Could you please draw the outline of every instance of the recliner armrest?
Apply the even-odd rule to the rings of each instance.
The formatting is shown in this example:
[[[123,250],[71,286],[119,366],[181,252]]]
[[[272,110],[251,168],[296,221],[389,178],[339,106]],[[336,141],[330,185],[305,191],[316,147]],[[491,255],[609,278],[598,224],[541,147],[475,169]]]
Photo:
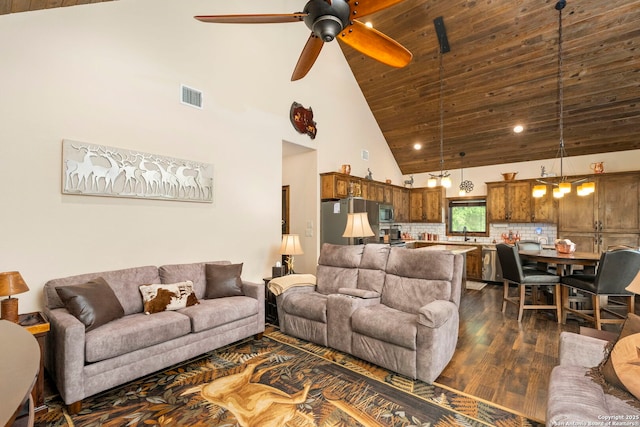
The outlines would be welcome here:
[[[365,299],[381,298],[378,292],[367,290],[355,288],[339,288],[338,292],[343,295]]]
[[[454,316],[454,314],[458,309],[456,305],[450,301],[442,300],[437,300],[420,307],[418,315],[418,323],[429,328],[438,328],[445,324],[450,319]]]

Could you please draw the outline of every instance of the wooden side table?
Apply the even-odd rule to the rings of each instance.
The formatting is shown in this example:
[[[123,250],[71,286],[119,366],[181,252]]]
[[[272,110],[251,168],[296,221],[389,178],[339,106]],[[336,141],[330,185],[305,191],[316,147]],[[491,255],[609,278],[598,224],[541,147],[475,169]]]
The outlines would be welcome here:
[[[44,362],[45,342],[46,336],[50,329],[50,324],[43,312],[33,312],[19,315],[19,324],[32,334],[37,340],[40,350],[40,367],[36,383],[32,391],[32,396],[34,401],[35,413],[48,409],[44,402]]]
[[[265,319],[267,323],[274,325],[279,326],[279,322],[277,308],[276,298],[274,294],[270,291],[268,287],[268,283],[272,280],[272,277],[266,277],[268,278],[263,278],[265,286]]]

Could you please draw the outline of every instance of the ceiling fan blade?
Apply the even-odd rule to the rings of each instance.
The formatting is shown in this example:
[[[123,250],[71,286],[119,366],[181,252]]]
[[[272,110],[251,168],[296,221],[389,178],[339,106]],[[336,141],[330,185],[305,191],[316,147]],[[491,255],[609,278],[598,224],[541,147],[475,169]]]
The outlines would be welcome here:
[[[291,14],[263,14],[217,15],[204,15],[194,16],[194,18],[200,21],[208,23],[230,23],[239,24],[274,23],[279,23],[298,22],[308,15],[307,13],[293,13]]]
[[[354,20],[353,24],[344,29],[342,33],[336,38],[355,49],[368,56],[390,66],[400,68],[408,65],[412,58],[412,53],[397,42],[384,34],[359,22]]]
[[[403,1],[404,0],[359,0],[356,4],[350,3],[351,12],[351,16],[355,18],[360,18],[372,14],[376,12],[394,5]]]
[[[295,81],[304,77],[312,67],[316,60],[324,44],[324,41],[312,33],[311,33],[301,53],[291,78],[291,81]]]

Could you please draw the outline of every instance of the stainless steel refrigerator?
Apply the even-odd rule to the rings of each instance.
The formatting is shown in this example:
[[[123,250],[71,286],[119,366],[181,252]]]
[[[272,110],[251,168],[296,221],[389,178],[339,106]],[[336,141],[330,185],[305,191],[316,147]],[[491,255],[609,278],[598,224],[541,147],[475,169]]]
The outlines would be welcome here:
[[[320,226],[321,238],[321,243],[329,243],[343,245],[365,243],[377,243],[380,241],[379,216],[379,203],[358,198],[349,198],[333,201],[326,201],[321,203],[321,222]],[[375,235],[362,239],[351,239],[342,237],[346,226],[348,213],[358,213],[360,212],[367,212],[370,225]]]

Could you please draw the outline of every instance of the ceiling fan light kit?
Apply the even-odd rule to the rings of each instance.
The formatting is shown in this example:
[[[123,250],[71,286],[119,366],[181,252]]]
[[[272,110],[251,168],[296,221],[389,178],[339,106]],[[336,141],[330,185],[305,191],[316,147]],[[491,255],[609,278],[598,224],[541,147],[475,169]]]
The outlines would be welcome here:
[[[413,54],[393,39],[355,19],[363,17],[391,6],[404,0],[309,0],[301,12],[289,14],[216,15],[200,15],[193,18],[208,23],[228,23],[243,24],[304,22],[311,31],[310,35],[301,53],[291,78],[293,82],[306,76],[318,57],[324,43],[333,41],[335,38],[368,56],[387,65],[399,68],[409,65]]]
[[[563,63],[562,48],[562,11],[566,5],[566,0],[559,0],[555,5],[555,9],[558,10],[559,19],[558,22],[558,70],[557,74],[559,115],[559,125],[560,143],[558,153],[560,160],[560,182],[556,183],[538,179],[537,181],[543,184],[554,184],[553,193],[553,198],[561,198],[566,194],[570,193],[572,189],[572,184],[584,182],[586,178],[571,181],[564,175],[563,164],[563,160],[566,155],[563,133],[564,100],[563,93],[563,73],[562,67]],[[595,191],[595,182],[587,182],[577,187],[577,194],[580,196],[587,196]],[[546,195],[546,185],[537,185],[533,187],[532,194],[534,198],[540,198]]]

